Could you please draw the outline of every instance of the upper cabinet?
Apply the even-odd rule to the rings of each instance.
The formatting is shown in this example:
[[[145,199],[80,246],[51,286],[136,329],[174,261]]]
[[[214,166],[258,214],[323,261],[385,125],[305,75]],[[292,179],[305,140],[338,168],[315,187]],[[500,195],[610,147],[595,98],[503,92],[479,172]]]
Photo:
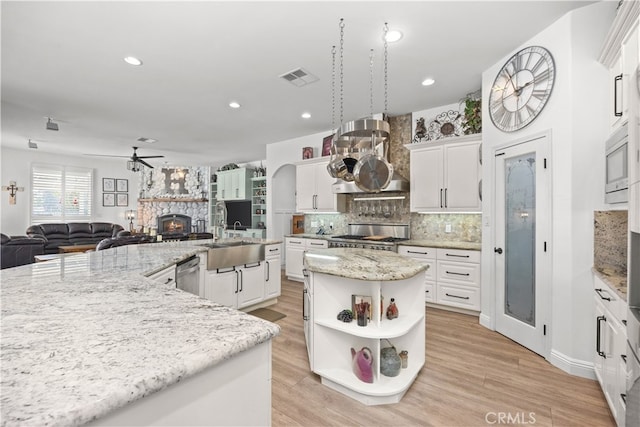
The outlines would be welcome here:
[[[327,170],[328,158],[325,159],[321,158],[306,161],[296,165],[296,211],[301,212],[317,213],[324,212],[344,212],[346,206],[344,194],[334,194],[332,191],[332,185],[336,180],[329,175]]]
[[[218,200],[223,200],[227,201],[232,200],[246,200],[250,198],[251,192],[251,179],[250,181],[251,172],[246,168],[239,168],[235,169],[217,172],[217,192]]]
[[[480,182],[481,174],[481,167],[480,154],[481,144],[480,135],[471,135],[453,139],[449,139],[445,142],[424,143],[405,145],[411,152],[410,157],[410,169],[411,197],[410,208],[412,212],[481,212]]]

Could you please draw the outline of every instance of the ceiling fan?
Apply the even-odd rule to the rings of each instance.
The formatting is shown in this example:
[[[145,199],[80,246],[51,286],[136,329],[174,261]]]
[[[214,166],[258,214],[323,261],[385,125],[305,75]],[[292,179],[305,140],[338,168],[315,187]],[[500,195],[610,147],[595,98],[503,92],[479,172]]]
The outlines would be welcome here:
[[[91,154],[91,156],[110,157],[114,157],[127,158],[131,159],[127,163],[127,168],[135,172],[140,170],[140,164],[152,169],[154,167],[142,159],[157,158],[163,158],[163,155],[147,156],[138,156],[137,151],[138,147],[133,146],[133,154],[130,156],[105,155],[97,155]]]

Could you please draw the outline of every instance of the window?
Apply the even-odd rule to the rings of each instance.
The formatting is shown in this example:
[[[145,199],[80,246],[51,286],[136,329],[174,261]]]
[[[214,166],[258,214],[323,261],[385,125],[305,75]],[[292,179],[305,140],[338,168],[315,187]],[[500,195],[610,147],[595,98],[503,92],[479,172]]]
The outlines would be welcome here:
[[[31,223],[46,223],[80,221],[90,221],[92,212],[93,186],[93,173],[92,169],[50,165],[32,165],[32,200]]]

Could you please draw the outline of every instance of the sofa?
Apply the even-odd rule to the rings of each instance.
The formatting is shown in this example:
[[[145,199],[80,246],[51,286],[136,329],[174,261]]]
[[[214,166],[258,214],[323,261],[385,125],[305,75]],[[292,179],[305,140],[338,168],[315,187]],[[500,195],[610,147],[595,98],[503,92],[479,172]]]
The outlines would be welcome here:
[[[106,238],[102,240],[97,244],[96,249],[97,251],[115,247],[136,244],[151,243],[155,241],[155,238],[144,234],[136,235],[131,235],[131,233],[127,231],[120,231],[116,237],[112,237]]]
[[[26,236],[8,236],[4,234],[0,234],[0,268],[3,269],[33,263],[35,256],[44,254],[44,240],[37,238],[30,238]]]
[[[89,223],[57,223],[34,225],[30,226],[26,231],[27,236],[44,241],[44,254],[58,253],[60,246],[97,244],[102,240],[106,238],[117,237],[118,233],[125,229],[118,224],[103,222],[93,222]]]

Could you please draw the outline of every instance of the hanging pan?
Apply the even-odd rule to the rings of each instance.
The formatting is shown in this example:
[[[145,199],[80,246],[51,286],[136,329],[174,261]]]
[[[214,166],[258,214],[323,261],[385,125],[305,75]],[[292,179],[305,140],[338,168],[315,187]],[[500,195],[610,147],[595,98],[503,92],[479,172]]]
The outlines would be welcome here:
[[[389,134],[389,126],[386,121],[367,119],[354,122],[352,133],[356,133],[362,136],[366,133],[370,135],[371,147],[370,151],[359,158],[353,170],[354,180],[355,184],[362,190],[366,192],[379,192],[388,186],[392,178],[394,170],[393,165],[389,163],[386,159]],[[376,152],[376,140],[382,141],[383,151],[382,156]]]

